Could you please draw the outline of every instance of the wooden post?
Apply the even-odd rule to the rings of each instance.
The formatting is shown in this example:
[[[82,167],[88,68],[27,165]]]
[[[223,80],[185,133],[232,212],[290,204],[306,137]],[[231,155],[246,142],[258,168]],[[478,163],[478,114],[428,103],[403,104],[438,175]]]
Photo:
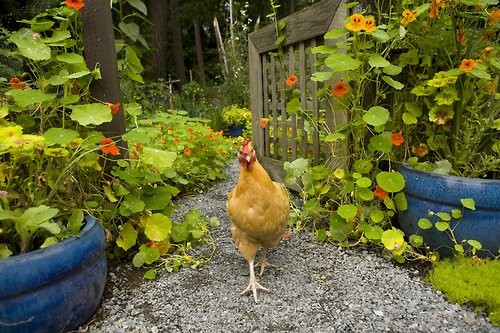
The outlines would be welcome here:
[[[95,0],[87,0],[81,11],[81,16],[84,26],[83,32],[84,40],[84,53],[87,66],[91,70],[97,67],[100,68],[102,79],[92,81],[90,88],[92,97],[99,101],[111,103],[120,103],[120,109],[118,113],[114,115],[113,120],[98,127],[103,132],[106,137],[113,138],[121,148],[126,148],[126,143],[120,139],[125,132],[125,119],[123,111],[118,71],[111,9],[109,1]],[[126,154],[126,149],[120,149],[121,153],[117,158],[123,158]]]

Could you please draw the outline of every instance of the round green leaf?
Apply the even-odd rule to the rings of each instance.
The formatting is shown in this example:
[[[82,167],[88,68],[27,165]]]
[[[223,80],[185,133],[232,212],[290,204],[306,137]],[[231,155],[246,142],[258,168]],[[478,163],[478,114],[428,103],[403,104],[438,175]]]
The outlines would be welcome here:
[[[473,240],[467,240],[467,243],[474,248],[478,249],[482,249],[482,245],[479,241]]]
[[[54,144],[64,145],[65,144],[74,139],[79,137],[79,133],[75,131],[70,129],[58,128],[50,128],[42,135],[44,136],[46,141],[49,145]]]
[[[129,223],[125,223],[121,228],[117,239],[116,242],[117,245],[122,248],[126,251],[136,244],[137,236],[138,233],[136,229]]]
[[[10,36],[10,41],[16,44],[19,50],[23,56],[32,60],[37,61],[48,60],[51,56],[51,52],[50,47],[43,42],[41,38],[33,38],[33,31],[23,28]]]
[[[419,247],[423,245],[423,237],[419,235],[411,235],[409,238],[410,243],[412,246]]]
[[[147,237],[151,240],[156,241],[163,241],[167,239],[170,235],[172,223],[169,217],[159,213],[156,213],[149,216],[145,216],[141,217],[141,222],[144,226],[144,232]]]
[[[385,108],[380,106],[374,106],[369,109],[363,116],[363,120],[368,124],[374,126],[378,126],[386,124],[388,120],[390,115],[389,111]]]
[[[342,53],[335,53],[325,59],[325,65],[332,69],[335,72],[342,72],[356,69],[361,65],[361,61],[357,59],[351,57],[350,55]]]
[[[374,197],[374,195],[372,191],[368,188],[364,188],[360,187],[361,188],[357,188],[356,192],[359,198],[364,201],[371,201]]]
[[[392,141],[389,135],[381,134],[370,138],[370,140],[369,149],[373,151],[379,151],[385,153],[390,153],[393,147]]]
[[[355,171],[356,170],[359,173],[364,174],[368,174],[373,168],[373,164],[371,161],[367,160],[360,159],[355,161],[353,166]]]
[[[383,230],[380,226],[376,225],[368,225],[365,229],[364,231],[367,238],[371,240],[380,240],[382,236],[383,232]]]
[[[391,65],[392,64],[379,54],[377,53],[372,53],[369,58],[368,61],[369,65],[373,67],[387,67]]]
[[[366,188],[370,187],[372,183],[371,179],[370,179],[366,177],[363,177],[356,180],[356,183],[359,187]]]
[[[418,224],[419,228],[420,228],[424,230],[429,229],[432,227],[432,223],[429,219],[425,218],[421,218],[420,220],[419,218]]]
[[[349,220],[353,218],[357,215],[357,208],[355,205],[349,204],[345,204],[347,205],[343,205],[339,206],[337,211],[340,216],[347,220]]]
[[[76,105],[72,105],[68,106],[72,111],[71,115],[71,119],[77,122],[81,125],[85,126],[90,125],[99,125],[108,122],[112,121],[112,114],[110,108],[104,104],[100,103],[89,103],[91,104]]]
[[[377,182],[384,191],[391,192],[398,192],[402,190],[405,186],[405,182],[404,178],[401,173],[393,171],[394,172],[389,172],[381,171],[376,177]]]
[[[440,221],[435,223],[435,228],[440,231],[444,231],[448,229],[449,227],[449,223],[447,222]]]
[[[461,202],[464,207],[469,209],[471,210],[475,210],[475,202],[473,198],[463,198],[465,199],[461,199]]]
[[[384,214],[381,210],[375,209],[370,212],[370,218],[374,223],[378,223],[384,220]]]

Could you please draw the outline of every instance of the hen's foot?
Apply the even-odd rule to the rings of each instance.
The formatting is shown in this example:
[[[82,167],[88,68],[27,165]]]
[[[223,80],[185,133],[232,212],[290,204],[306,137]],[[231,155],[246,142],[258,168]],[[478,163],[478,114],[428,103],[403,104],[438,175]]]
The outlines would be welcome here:
[[[264,272],[266,267],[272,267],[280,269],[281,267],[277,265],[269,263],[266,258],[267,250],[268,249],[264,248],[261,256],[258,263],[257,262],[256,266],[260,266],[260,271],[259,275],[262,276]]]
[[[256,279],[250,279],[250,282],[247,288],[243,291],[242,291],[240,295],[245,295],[251,292],[253,293],[253,296],[256,303],[258,303],[257,290],[262,290],[267,292],[271,291],[269,289],[264,287],[258,283]]]
[[[253,294],[254,299],[257,304],[258,300],[257,295],[257,290],[260,289],[269,292],[269,289],[266,288],[259,284],[256,279],[254,269],[254,260],[249,261],[250,279],[248,287],[243,291],[242,291],[240,295],[245,295],[248,293],[252,292]]]

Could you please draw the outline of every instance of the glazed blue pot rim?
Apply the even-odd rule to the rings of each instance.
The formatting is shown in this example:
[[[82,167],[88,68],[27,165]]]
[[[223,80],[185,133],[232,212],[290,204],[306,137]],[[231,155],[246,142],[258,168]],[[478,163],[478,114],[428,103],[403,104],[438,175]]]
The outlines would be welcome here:
[[[95,217],[86,214],[85,219],[85,224],[81,231],[77,234],[45,248],[41,248],[2,259],[0,259],[0,266],[4,262],[11,260],[15,260],[19,259],[20,260],[28,256],[36,256],[51,253],[49,252],[57,251],[54,246],[57,245],[62,246],[66,246],[75,241],[79,238],[88,233],[92,230],[96,223],[99,223]]]
[[[500,186],[500,179],[494,179],[476,178],[466,177],[451,175],[443,174],[417,169],[413,167],[408,163],[404,163],[399,167],[409,171],[410,172],[418,173],[430,176],[441,179],[452,179],[458,181],[470,180],[479,183],[488,183],[493,186]]]

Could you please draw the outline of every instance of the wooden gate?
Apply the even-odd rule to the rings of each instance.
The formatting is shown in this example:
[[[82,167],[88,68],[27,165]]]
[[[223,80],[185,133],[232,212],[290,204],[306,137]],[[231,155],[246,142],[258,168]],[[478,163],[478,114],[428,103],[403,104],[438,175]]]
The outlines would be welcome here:
[[[285,161],[292,161],[299,157],[310,158],[314,166],[330,158],[328,148],[321,144],[320,136],[322,131],[333,128],[334,124],[345,119],[344,110],[332,110],[327,103],[322,102],[316,94],[324,85],[310,80],[311,76],[317,69],[317,56],[311,52],[311,48],[325,43],[323,36],[330,28],[343,27],[343,21],[347,14],[341,5],[343,0],[324,0],[285,18],[286,25],[282,32],[286,35],[284,42],[276,46],[277,32],[274,25],[265,26],[249,35],[249,58],[251,109],[252,113],[253,145],[260,161],[273,179],[281,181],[285,178],[283,166]],[[308,110],[300,115],[286,113],[286,106],[294,94],[299,97],[301,110]],[[298,80],[292,88],[286,86],[285,81],[289,75],[296,75]],[[269,118],[269,123],[264,129],[259,124],[261,118]]]

